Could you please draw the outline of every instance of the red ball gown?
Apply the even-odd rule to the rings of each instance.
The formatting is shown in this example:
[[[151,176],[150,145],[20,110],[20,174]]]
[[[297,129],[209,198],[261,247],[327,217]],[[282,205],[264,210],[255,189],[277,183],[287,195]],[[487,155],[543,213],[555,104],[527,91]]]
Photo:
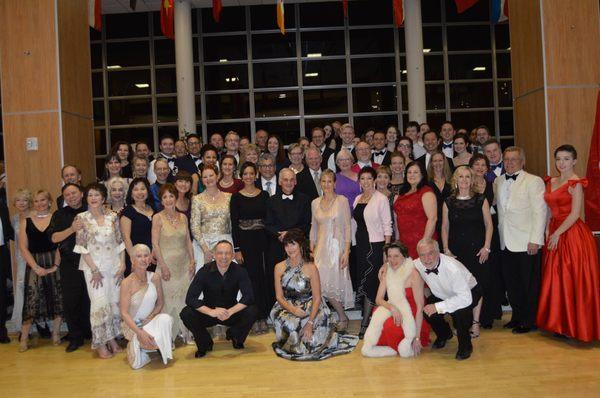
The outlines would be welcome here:
[[[407,193],[398,197],[393,205],[393,209],[396,215],[400,241],[408,248],[409,255],[413,259],[418,259],[417,246],[418,243],[423,237],[428,219],[422,204],[422,197],[425,193],[434,191],[428,186],[424,186],[414,193]],[[435,232],[433,238],[437,239]]]
[[[543,251],[543,260],[541,290],[537,318],[537,326],[542,329],[568,336],[584,342],[600,340],[600,272],[597,249],[591,229],[579,218],[570,228],[561,235],[556,248],[552,250],[547,249],[547,241]],[[552,191],[550,177],[547,178],[544,198],[551,212],[549,230],[550,236],[571,213],[572,199],[569,189],[580,183],[585,188],[588,184],[587,179],[571,180]]]

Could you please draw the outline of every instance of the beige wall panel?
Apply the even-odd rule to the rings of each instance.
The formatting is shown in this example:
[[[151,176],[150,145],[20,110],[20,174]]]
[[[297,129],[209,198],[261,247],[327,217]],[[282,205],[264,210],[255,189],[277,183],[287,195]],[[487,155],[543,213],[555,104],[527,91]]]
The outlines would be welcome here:
[[[524,148],[526,153],[526,169],[530,172],[542,176],[546,174],[546,156],[544,92],[540,90],[518,99],[514,102],[515,134],[515,144]]]
[[[92,120],[83,118],[63,112],[62,116],[64,159],[64,163],[77,165],[82,171],[83,175],[82,182],[87,183],[95,180],[95,161]]]
[[[0,0],[0,68],[2,75],[2,87],[3,109],[4,113],[54,109],[58,108],[56,57],[56,41],[54,0]]]
[[[561,85],[599,84],[600,80],[600,6],[598,0],[579,0],[575,1],[555,0],[543,0],[544,43],[545,45],[547,72],[547,82],[548,86]]]
[[[541,38],[541,22],[539,6],[539,0],[520,0],[522,1],[511,2],[509,9],[509,23],[511,46],[511,64],[513,77],[512,88],[514,97],[518,97],[535,90],[543,87],[543,64]]]
[[[553,160],[553,151],[562,144],[571,144],[578,150],[578,161],[575,168],[577,175],[585,176],[590,144],[594,126],[598,89],[590,88],[561,88],[561,89],[548,89],[548,105],[550,140],[549,157]],[[551,160],[551,174],[557,173]]]
[[[17,189],[26,187],[32,190],[45,189],[49,190],[55,199],[61,185],[60,173],[61,163],[58,117],[56,112],[47,113],[16,115],[5,115],[3,120],[4,130],[5,156],[6,161],[8,194],[10,198]],[[27,137],[38,137],[39,151],[26,151],[25,141]]]

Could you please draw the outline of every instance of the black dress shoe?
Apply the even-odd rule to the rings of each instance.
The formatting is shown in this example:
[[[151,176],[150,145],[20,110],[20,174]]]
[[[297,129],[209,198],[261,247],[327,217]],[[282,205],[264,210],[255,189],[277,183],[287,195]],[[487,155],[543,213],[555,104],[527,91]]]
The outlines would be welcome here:
[[[448,336],[450,337],[442,338],[436,338],[436,339],[432,345],[432,348],[435,349],[439,349],[444,348],[448,340],[452,338],[452,335]]]
[[[69,353],[72,352],[76,351],[79,347],[83,346],[83,341],[76,341],[74,340],[69,343],[65,350],[65,352]]]
[[[467,359],[471,356],[472,350],[467,350],[465,351],[458,351],[456,354],[455,358],[458,360],[463,360]]]
[[[202,351],[198,350],[195,354],[195,358],[201,358],[205,356],[206,356],[206,351]]]
[[[243,342],[238,341],[236,338],[232,337],[230,333],[230,329],[227,329],[226,334],[226,340],[231,341],[234,349],[243,349],[245,348]]]
[[[518,322],[511,320],[503,326],[503,328],[508,329],[512,329],[519,326],[518,323]]]
[[[493,325],[493,323],[482,323],[481,326],[481,328],[486,329],[492,329]]]
[[[514,328],[513,327],[512,332],[514,334],[522,334],[529,333],[531,330],[532,329],[528,327],[518,326]]]
[[[0,344],[8,344],[10,343],[10,339],[7,334],[1,334],[0,337]]]

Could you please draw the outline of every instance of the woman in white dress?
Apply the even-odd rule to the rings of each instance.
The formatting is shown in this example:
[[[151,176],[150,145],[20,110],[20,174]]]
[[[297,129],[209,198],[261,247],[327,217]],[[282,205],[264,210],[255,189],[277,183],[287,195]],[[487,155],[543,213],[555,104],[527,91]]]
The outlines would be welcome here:
[[[152,257],[150,248],[143,244],[137,244],[132,249],[132,273],[121,283],[119,304],[121,316],[123,320],[122,326],[123,334],[129,342],[127,348],[127,358],[132,369],[139,369],[151,361],[148,352],[159,351],[163,362],[166,366],[168,360],[173,359],[172,350],[172,328],[173,318],[169,315],[161,312],[164,302],[160,276],[156,273],[148,272],[147,269],[151,262]]]
[[[29,215],[33,202],[32,194],[29,190],[23,189],[18,189],[14,196],[13,204],[18,213],[13,216],[11,221],[14,230],[15,242],[14,240],[15,254],[12,275],[13,279],[14,301],[11,320],[16,330],[21,330],[24,295],[24,286],[26,266],[27,266],[19,248],[19,229],[20,221],[26,219]]]
[[[320,180],[323,196],[312,201],[312,221],[310,233],[310,240],[311,250],[314,255],[314,261],[319,271],[321,283],[322,294],[337,312],[339,319],[337,327],[338,331],[344,332],[348,325],[348,318],[343,310],[354,307],[353,291],[348,267],[351,238],[351,219],[348,201],[345,196],[335,194],[334,190],[335,186],[336,176],[330,169],[322,172]]]
[[[114,339],[121,335],[120,322],[120,313],[118,305],[119,295],[119,286],[125,270],[125,246],[120,232],[117,214],[104,208],[107,195],[106,187],[99,183],[92,183],[86,187],[84,196],[87,202],[88,210],[75,216],[82,222],[82,229],[77,231],[74,252],[81,254],[79,269],[84,272],[90,303],[90,320],[92,331],[92,349],[97,350],[99,357],[105,359],[112,357],[114,353],[122,351]]]

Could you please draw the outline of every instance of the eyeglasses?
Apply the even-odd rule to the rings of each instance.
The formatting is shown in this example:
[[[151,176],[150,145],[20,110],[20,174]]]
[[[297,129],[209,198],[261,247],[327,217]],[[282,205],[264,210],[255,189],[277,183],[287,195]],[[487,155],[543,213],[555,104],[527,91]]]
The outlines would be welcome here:
[[[398,147],[403,148],[411,148],[411,145],[409,144],[398,144]]]
[[[274,168],[275,166],[271,164],[266,165],[264,164],[263,164],[258,167],[265,168]]]

